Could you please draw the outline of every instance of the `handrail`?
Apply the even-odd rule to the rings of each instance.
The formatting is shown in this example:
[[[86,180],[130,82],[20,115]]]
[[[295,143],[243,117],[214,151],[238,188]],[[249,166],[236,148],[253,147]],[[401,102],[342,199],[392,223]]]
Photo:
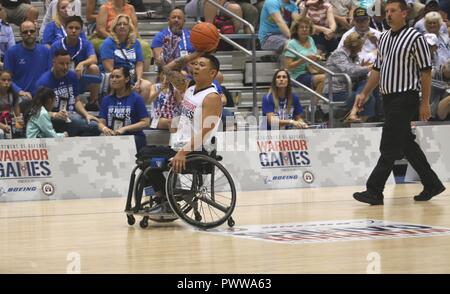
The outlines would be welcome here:
[[[250,36],[252,49],[251,52],[235,42],[228,37],[224,36],[223,34],[219,34],[221,38],[226,42],[248,55],[251,56],[252,62],[252,75],[253,109],[253,114],[259,124],[259,114],[257,102],[256,77],[256,41],[257,35],[255,34],[255,30],[252,24],[240,17],[234,13],[223,7],[214,1],[212,0],[205,0],[210,4],[214,6],[221,11],[225,13],[233,18],[238,20],[244,24],[248,26],[251,32]],[[198,1],[197,10],[197,15],[201,15],[200,10],[200,3],[203,1]]]
[[[306,86],[293,79],[290,80],[295,84],[303,88],[330,105],[329,115],[330,127],[333,127],[334,116],[333,105],[343,105],[345,102],[337,102],[333,101],[332,78],[335,77],[341,76],[345,78],[347,83],[347,88],[348,98],[351,94],[352,85],[351,80],[349,75],[344,73],[335,73],[331,71],[325,67],[303,55],[295,51],[290,48],[285,48],[285,50],[306,61],[312,64],[320,69],[325,72],[328,76],[328,93],[329,97],[328,99]],[[311,101],[311,113],[311,119],[314,124],[315,118],[315,102],[313,98]]]

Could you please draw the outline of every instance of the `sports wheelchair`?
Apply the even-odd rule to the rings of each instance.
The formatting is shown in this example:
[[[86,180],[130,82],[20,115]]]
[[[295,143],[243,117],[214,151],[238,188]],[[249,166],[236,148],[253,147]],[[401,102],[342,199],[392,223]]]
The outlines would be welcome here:
[[[209,154],[193,152],[186,157],[186,169],[181,173],[176,173],[166,164],[159,166],[150,163],[151,158],[135,160],[137,165],[133,170],[131,174],[125,211],[129,225],[135,225],[135,215],[144,216],[139,224],[141,228],[147,228],[149,219],[158,222],[172,222],[179,218],[189,224],[200,229],[208,229],[216,227],[226,222],[230,228],[236,224],[231,215],[236,205],[236,190],[232,177],[220,162],[223,158],[214,151]],[[166,180],[166,192],[165,199],[161,199],[155,195],[152,187],[146,187],[149,172],[155,169],[167,173]],[[173,213],[159,214],[153,211],[167,209],[169,205]],[[144,193],[150,189],[150,193]]]

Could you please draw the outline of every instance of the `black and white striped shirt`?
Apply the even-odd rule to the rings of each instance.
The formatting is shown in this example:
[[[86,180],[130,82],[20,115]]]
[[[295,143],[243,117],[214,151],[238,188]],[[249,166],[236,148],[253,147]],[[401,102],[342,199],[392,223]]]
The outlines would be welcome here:
[[[405,92],[411,90],[420,91],[421,87],[420,71],[432,68],[430,51],[427,43],[424,38],[419,32],[412,28],[403,27],[399,32],[393,32],[389,30],[383,33],[380,38],[378,55],[373,67],[380,72],[379,88],[382,94],[389,94]]]

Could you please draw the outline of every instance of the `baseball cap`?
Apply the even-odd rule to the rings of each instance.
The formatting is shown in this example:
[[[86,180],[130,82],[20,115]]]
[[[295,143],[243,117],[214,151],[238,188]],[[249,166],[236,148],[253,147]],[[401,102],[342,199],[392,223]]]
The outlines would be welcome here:
[[[430,46],[433,46],[437,44],[438,42],[437,36],[434,34],[428,33],[424,35],[425,38],[427,42]]]
[[[361,7],[359,7],[355,9],[353,13],[353,18],[365,18],[369,16],[366,9]]]

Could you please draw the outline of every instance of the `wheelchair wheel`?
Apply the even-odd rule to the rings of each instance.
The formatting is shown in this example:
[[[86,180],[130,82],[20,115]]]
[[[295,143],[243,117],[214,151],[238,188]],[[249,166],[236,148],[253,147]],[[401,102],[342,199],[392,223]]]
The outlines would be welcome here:
[[[236,203],[236,189],[232,177],[224,167],[216,160],[204,155],[193,155],[186,158],[186,169],[182,174],[178,174],[170,170],[167,178],[166,187],[167,199],[172,209],[178,217],[189,224],[202,229],[214,228],[226,222],[231,216]]]

